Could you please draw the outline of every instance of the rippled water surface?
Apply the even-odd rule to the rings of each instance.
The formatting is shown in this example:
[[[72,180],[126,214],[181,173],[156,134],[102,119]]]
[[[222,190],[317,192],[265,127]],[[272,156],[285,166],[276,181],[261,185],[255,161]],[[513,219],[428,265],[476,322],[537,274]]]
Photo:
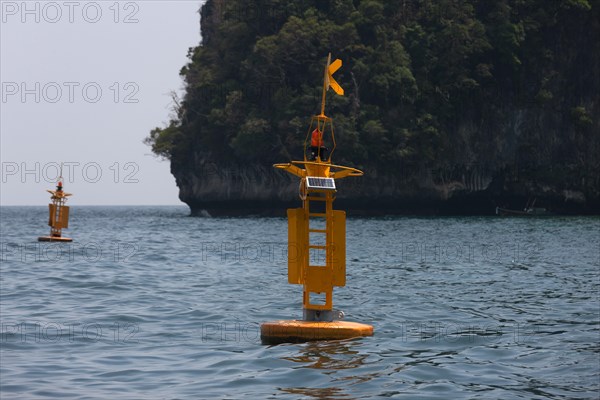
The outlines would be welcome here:
[[[0,274],[0,395],[1,399],[44,398],[128,398],[230,398],[341,399],[391,397],[400,398],[487,399],[598,398],[600,387],[600,218],[413,218],[347,219],[347,286],[334,291],[334,306],[345,311],[347,320],[373,324],[375,336],[356,340],[265,346],[260,343],[259,324],[267,320],[301,318],[301,286],[287,284],[286,254],[287,222],[282,218],[191,218],[186,207],[72,207],[69,235],[76,240],[71,244],[38,244],[36,237],[48,234],[46,207],[1,207],[2,259]]]

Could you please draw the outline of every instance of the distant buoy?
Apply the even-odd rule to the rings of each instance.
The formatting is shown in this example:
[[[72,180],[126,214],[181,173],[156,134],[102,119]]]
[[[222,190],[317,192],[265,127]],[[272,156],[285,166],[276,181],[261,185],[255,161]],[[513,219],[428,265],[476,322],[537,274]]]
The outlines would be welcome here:
[[[65,205],[67,198],[73,194],[67,193],[63,191],[62,178],[62,170],[61,175],[57,184],[56,190],[47,190],[51,195],[51,202],[49,205],[49,220],[48,224],[51,228],[49,236],[38,237],[38,241],[45,242],[71,242],[72,238],[64,237],[62,235],[62,229],[68,229],[69,211],[69,207]]]
[[[261,323],[261,341],[265,344],[272,344],[321,340],[338,340],[373,335],[373,326],[365,324],[337,320],[343,313],[333,311],[333,286],[345,286],[346,278],[346,215],[344,211],[332,209],[337,191],[335,181],[350,176],[362,176],[363,172],[354,168],[331,164],[331,157],[336,148],[332,119],[324,114],[326,94],[327,88],[332,87],[337,94],[343,95],[343,90],[331,76],[342,64],[340,60],[335,60],[332,64],[330,54],[325,69],[321,110],[321,114],[312,117],[307,136],[304,145],[304,160],[273,165],[300,178],[300,198],[302,202],[302,208],[288,209],[288,283],[303,285],[303,320],[283,320]],[[326,132],[332,146],[331,151],[325,147]]]

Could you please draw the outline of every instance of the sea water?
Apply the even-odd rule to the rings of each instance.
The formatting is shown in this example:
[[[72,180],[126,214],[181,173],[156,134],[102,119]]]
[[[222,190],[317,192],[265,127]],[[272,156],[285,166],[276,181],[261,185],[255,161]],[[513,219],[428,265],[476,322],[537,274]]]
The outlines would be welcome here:
[[[260,323],[272,320],[301,318],[301,286],[287,284],[287,221],[283,218],[193,218],[186,207],[72,207],[69,229],[63,232],[75,240],[69,244],[36,242],[38,236],[48,235],[46,207],[1,207],[0,328],[0,398],[5,399],[42,398],[77,399],[267,398],[342,399],[386,397],[444,399],[598,399],[600,387],[600,221],[597,217],[505,218],[500,217],[422,218],[405,217],[355,218],[350,211],[347,223],[347,285],[334,291],[335,308],[345,311],[345,319],[374,325],[375,336],[360,339],[265,346],[260,343]]]

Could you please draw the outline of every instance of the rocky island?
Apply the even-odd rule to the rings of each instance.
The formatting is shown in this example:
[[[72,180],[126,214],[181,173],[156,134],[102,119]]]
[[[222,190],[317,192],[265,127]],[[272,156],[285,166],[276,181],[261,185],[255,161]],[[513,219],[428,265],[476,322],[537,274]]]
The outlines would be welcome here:
[[[330,50],[345,63],[337,78],[347,92],[328,101],[329,113],[334,119],[338,149],[333,155],[333,162],[365,170],[365,177],[339,183],[340,195],[336,204],[353,214],[492,215],[496,207],[520,209],[533,202],[557,214],[600,214],[600,40],[600,0],[448,1],[306,0],[278,1],[207,0],[200,9],[201,44],[188,50],[189,63],[179,71],[186,85],[183,99],[174,98],[174,111],[168,126],[154,128],[146,140],[156,155],[169,159],[182,201],[189,205],[193,215],[284,215],[285,207],[298,201],[298,181],[271,167],[274,162],[297,159],[308,134],[306,115],[316,114],[320,87],[313,82]]]

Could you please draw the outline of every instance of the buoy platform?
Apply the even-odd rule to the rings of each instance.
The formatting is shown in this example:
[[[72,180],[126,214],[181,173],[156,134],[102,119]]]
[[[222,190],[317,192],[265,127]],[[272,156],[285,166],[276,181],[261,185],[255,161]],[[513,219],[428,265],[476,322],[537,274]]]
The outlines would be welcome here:
[[[42,236],[43,237],[38,237],[38,241],[43,242],[72,242],[73,240],[72,238],[62,237]]]
[[[329,322],[317,321],[291,320],[280,320],[276,321],[266,322],[261,325],[261,343],[266,344],[297,343],[324,340],[337,340],[354,338],[373,335],[373,327],[370,325],[346,321],[333,321]]]

